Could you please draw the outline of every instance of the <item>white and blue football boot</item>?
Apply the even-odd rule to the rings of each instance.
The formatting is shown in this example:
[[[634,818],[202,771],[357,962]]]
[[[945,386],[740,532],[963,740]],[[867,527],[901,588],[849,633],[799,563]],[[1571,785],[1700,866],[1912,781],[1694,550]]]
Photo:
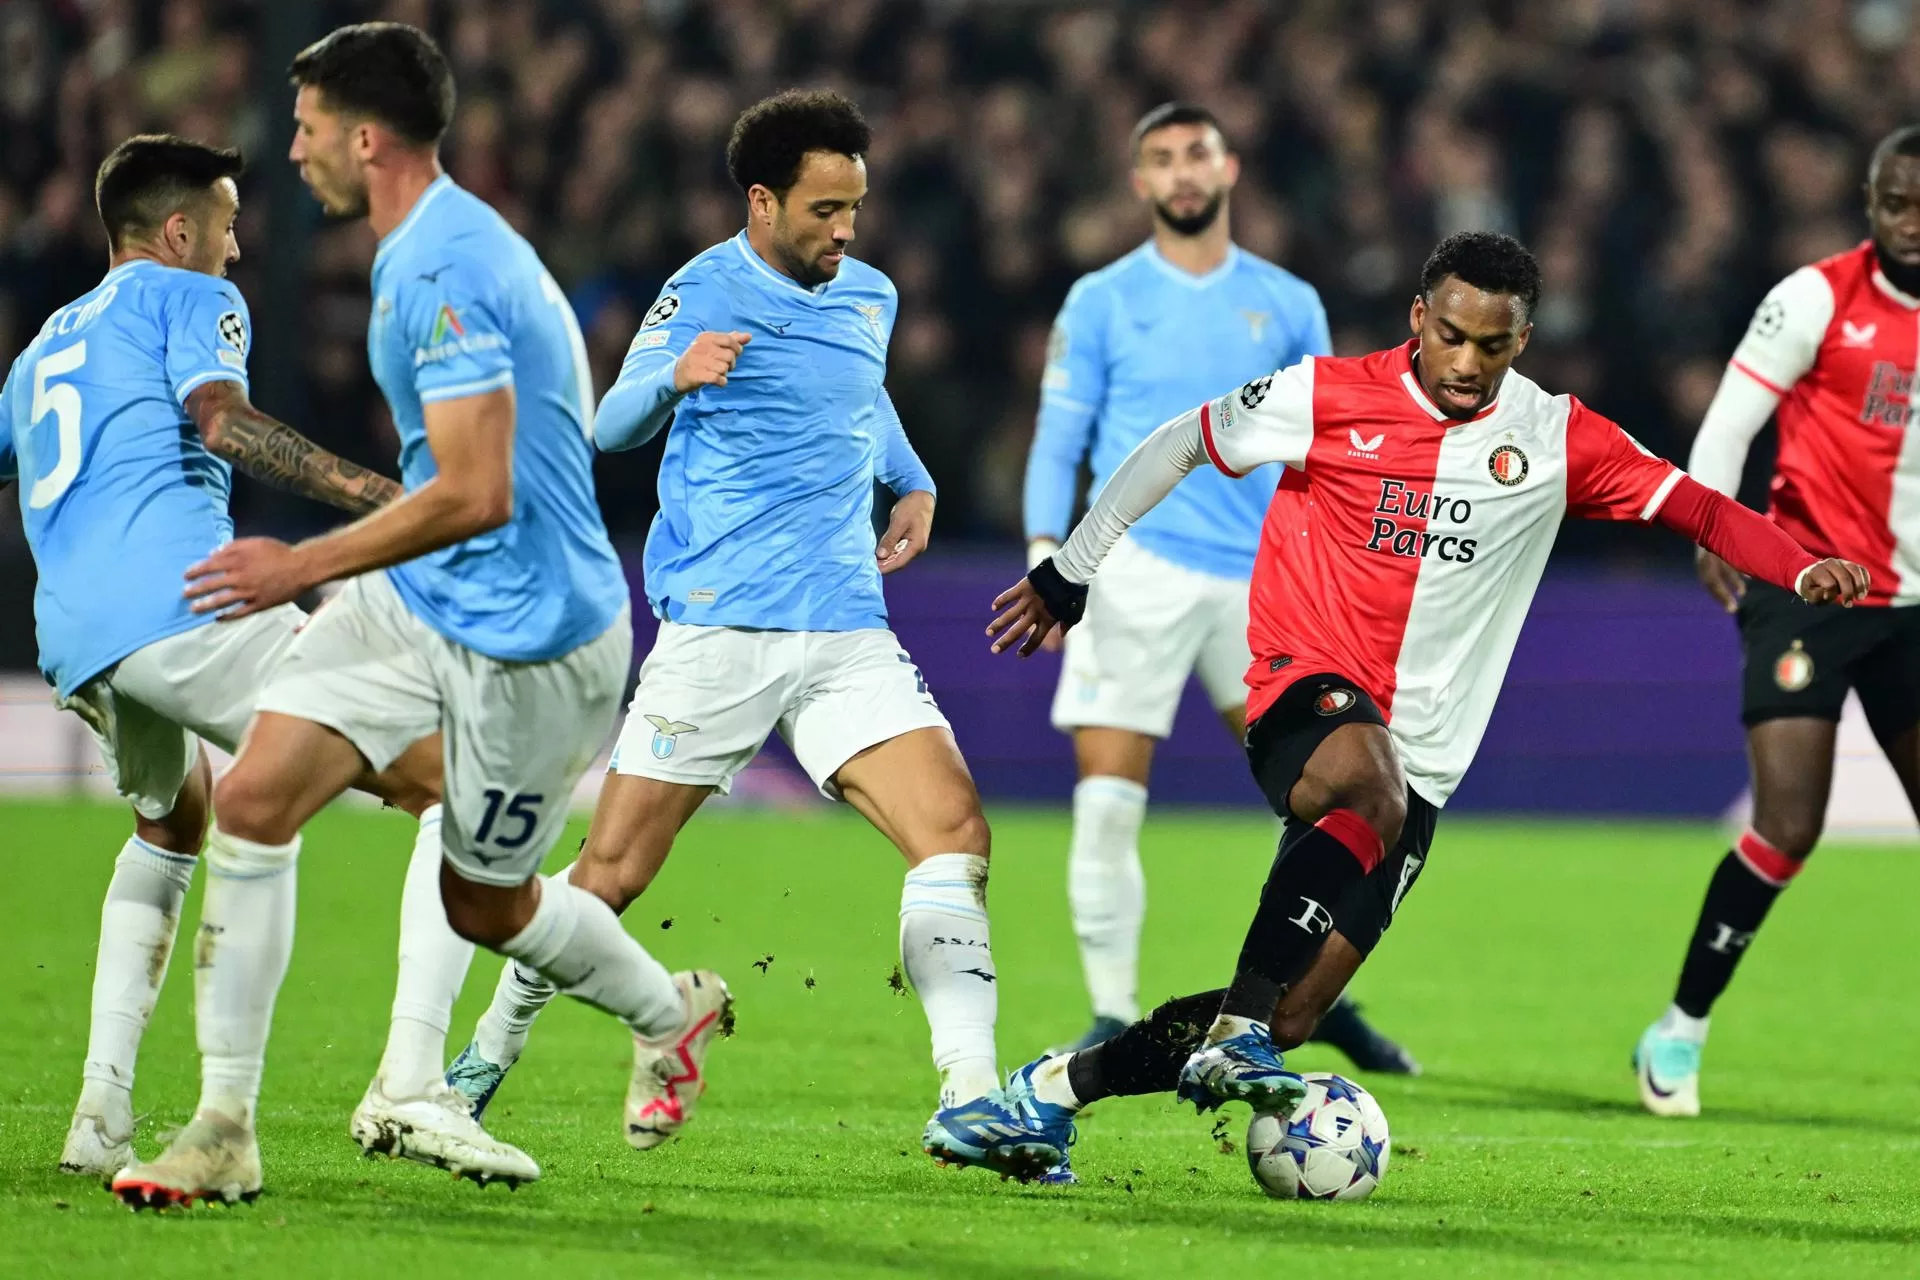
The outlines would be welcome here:
[[[1285,1070],[1281,1053],[1273,1046],[1268,1025],[1254,1021],[1249,1031],[1220,1042],[1204,1045],[1187,1060],[1180,1073],[1176,1092],[1179,1099],[1193,1103],[1202,1114],[1231,1101],[1246,1101],[1257,1111],[1272,1111],[1289,1116],[1306,1094],[1306,1085],[1298,1074]]]
[[[1030,1089],[1017,1093],[1009,1089],[996,1089],[983,1096],[938,1109],[930,1119],[923,1134],[923,1149],[941,1165],[982,1167],[1024,1183],[1042,1179],[1067,1161],[1066,1139],[1056,1139],[1038,1115]]]
[[[1042,1185],[1077,1185],[1078,1179],[1071,1166],[1070,1149],[1078,1137],[1074,1120],[1076,1109],[1042,1100],[1036,1096],[1032,1081],[1033,1074],[1048,1058],[1044,1056],[1015,1071],[1004,1091],[1010,1101],[1033,1116],[1047,1140],[1058,1146],[1062,1153],[1061,1160],[1033,1180]]]
[[[1664,1029],[1664,1019],[1648,1027],[1635,1047],[1633,1059],[1642,1105],[1652,1114],[1664,1117],[1697,1117],[1700,1113],[1698,1078],[1703,1046],[1703,1040],[1674,1034]]]

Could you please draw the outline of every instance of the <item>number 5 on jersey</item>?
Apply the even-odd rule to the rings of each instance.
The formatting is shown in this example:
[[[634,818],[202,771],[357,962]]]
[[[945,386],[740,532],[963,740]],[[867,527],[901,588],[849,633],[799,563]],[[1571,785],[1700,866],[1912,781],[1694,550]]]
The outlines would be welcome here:
[[[49,413],[54,416],[56,432],[54,466],[33,482],[28,494],[28,506],[40,510],[55,503],[77,476],[81,465],[83,400],[78,389],[71,384],[50,382],[53,378],[72,373],[81,368],[87,357],[85,340],[47,354],[34,363],[29,442],[35,441],[32,432]],[[38,471],[37,460],[41,452],[36,443],[22,471]]]

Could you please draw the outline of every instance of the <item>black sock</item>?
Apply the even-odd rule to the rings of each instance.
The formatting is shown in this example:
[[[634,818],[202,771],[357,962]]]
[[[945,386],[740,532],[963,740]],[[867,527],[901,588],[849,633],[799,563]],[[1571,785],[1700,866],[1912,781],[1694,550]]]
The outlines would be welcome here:
[[[1681,1011],[1694,1018],[1707,1017],[1715,1000],[1726,988],[1738,963],[1784,885],[1762,878],[1735,852],[1729,850],[1712,877],[1682,969],[1674,1001]]]
[[[1235,975],[1218,1012],[1268,1024],[1281,993],[1307,970],[1334,925],[1332,910],[1344,892],[1371,869],[1353,847],[1371,838],[1373,864],[1379,861],[1380,838],[1351,810],[1337,810],[1312,827],[1290,826],[1269,874],[1237,963]]]
[[[1074,1054],[1068,1060],[1068,1082],[1082,1105],[1109,1096],[1130,1096],[1172,1091],[1177,1085],[1179,1071],[1203,1040],[1213,1022],[1225,991],[1219,989],[1170,1000],[1100,1045]]]

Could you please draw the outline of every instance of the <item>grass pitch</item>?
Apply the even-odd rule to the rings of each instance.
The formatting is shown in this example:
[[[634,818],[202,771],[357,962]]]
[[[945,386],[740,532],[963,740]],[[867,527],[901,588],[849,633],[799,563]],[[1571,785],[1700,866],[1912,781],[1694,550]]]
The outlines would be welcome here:
[[[1370,1014],[1417,1051],[1428,1073],[1415,1081],[1368,1079],[1392,1122],[1395,1154],[1382,1191],[1364,1205],[1271,1203],[1250,1182],[1241,1152],[1246,1112],[1233,1107],[1224,1142],[1189,1111],[1157,1098],[1096,1105],[1081,1126],[1079,1189],[1029,1189],[931,1165],[917,1145],[934,1093],[918,1004],[892,990],[900,868],[893,851],[849,814],[793,818],[714,813],[698,818],[628,925],[672,967],[715,966],[737,993],[739,1034],[714,1049],[711,1092],[683,1140],[645,1156],[626,1149],[618,1125],[629,1049],[608,1019],[561,1001],[542,1021],[488,1121],[543,1163],[545,1180],[518,1192],[477,1189],[415,1165],[364,1161],[346,1136],[347,1118],[377,1061],[391,992],[398,895],[412,825],[396,815],[330,811],[311,827],[302,861],[299,937],[270,1047],[261,1127],[268,1193],[252,1208],[135,1216],[95,1186],[54,1172],[83,1057],[98,903],[127,819],[111,806],[0,805],[0,858],[6,870],[0,1141],[0,1273],[22,1276],[322,1275],[999,1277],[1275,1274],[1825,1276],[1920,1273],[1920,1038],[1912,1001],[1920,966],[1910,941],[1920,868],[1914,849],[1826,849],[1781,905],[1715,1020],[1700,1122],[1659,1121],[1639,1113],[1626,1063],[1632,1040],[1667,1000],[1683,941],[1722,840],[1706,828],[1443,822],[1434,862],[1357,989]],[[1270,824],[1256,817],[1153,813],[1145,836],[1150,912],[1143,962],[1147,1000],[1225,981],[1270,852]],[[1085,1011],[1064,896],[1064,816],[1000,813],[992,894],[1005,1066],[1081,1029]],[[136,1094],[143,1154],[187,1117],[196,1092],[189,970],[176,962],[142,1056]],[[456,1050],[490,992],[498,961],[482,956],[454,1021]],[[1301,1068],[1340,1068],[1332,1052],[1312,1048],[1293,1059]]]

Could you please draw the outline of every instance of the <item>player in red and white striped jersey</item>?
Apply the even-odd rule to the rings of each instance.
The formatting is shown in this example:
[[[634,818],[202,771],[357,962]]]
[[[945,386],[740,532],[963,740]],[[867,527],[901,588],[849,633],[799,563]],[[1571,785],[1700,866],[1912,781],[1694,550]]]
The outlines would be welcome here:
[[[1364,358],[1309,358],[1163,425],[1119,468],[1061,551],[996,601],[995,648],[1031,652],[1055,625],[1072,625],[1093,571],[1124,530],[1205,461],[1233,476],[1279,461],[1305,480],[1304,498],[1283,496],[1271,508],[1252,584],[1247,750],[1254,775],[1287,829],[1228,989],[1174,1001],[1104,1046],[1022,1069],[1010,1091],[1031,1090],[1036,1107],[1075,1107],[1107,1093],[1177,1088],[1204,1109],[1232,1099],[1264,1107],[1290,1105],[1301,1089],[1277,1052],[1300,1043],[1372,949],[1425,862],[1438,811],[1459,783],[1482,736],[1522,622],[1564,516],[1662,523],[1720,554],[1743,571],[1816,602],[1857,600],[1869,587],[1860,565],[1812,557],[1775,524],[1691,479],[1572,397],[1551,395],[1509,367],[1526,345],[1540,280],[1532,255],[1509,236],[1467,232],[1444,241],[1429,259],[1410,316],[1414,341]],[[1201,1044],[1179,1043],[1178,1025],[1212,1021]]]
[[[1698,1064],[1711,1010],[1778,894],[1800,870],[1819,838],[1829,797],[1838,722],[1849,690],[1857,693],[1875,735],[1915,808],[1920,813],[1920,433],[1913,429],[1912,391],[1920,358],[1920,126],[1889,134],[1875,150],[1866,185],[1871,238],[1851,250],[1799,269],[1775,286],[1758,307],[1700,427],[1689,465],[1700,481],[1730,496],[1737,491],[1752,440],[1771,417],[1777,420],[1779,443],[1770,490],[1770,515],[1777,525],[1817,554],[1842,556],[1867,566],[1874,583],[1861,608],[1843,612],[1803,610],[1788,594],[1762,582],[1747,586],[1731,567],[1707,552],[1700,555],[1701,578],[1726,609],[1738,617],[1744,655],[1743,712],[1752,769],[1753,815],[1750,827],[1721,861],[1710,883],[1670,1008],[1643,1036],[1634,1054],[1644,1106],[1658,1115],[1698,1115]]]

